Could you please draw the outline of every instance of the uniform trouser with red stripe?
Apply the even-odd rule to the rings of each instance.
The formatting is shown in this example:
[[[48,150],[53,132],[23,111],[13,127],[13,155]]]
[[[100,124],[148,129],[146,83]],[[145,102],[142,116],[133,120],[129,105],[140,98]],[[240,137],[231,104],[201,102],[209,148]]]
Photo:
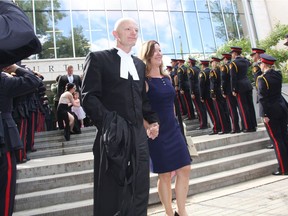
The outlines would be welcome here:
[[[225,99],[221,96],[215,99],[217,100],[213,100],[216,116],[217,119],[220,124],[221,130],[223,132],[230,132],[231,130],[231,124],[229,116],[228,108]]]
[[[28,124],[27,129],[27,151],[32,151],[30,150],[34,149],[34,141],[36,120],[36,114],[38,113],[34,112],[29,112]]]
[[[193,102],[197,113],[200,126],[200,128],[206,128],[207,126],[207,114],[206,109],[204,103],[201,102],[200,97],[199,95],[195,94],[194,93],[195,97],[196,98],[192,99]]]
[[[216,116],[216,113],[214,107],[213,100],[210,98],[204,100],[206,109],[213,125],[213,132],[216,133],[220,131],[221,131],[221,127],[219,121]]]
[[[242,93],[238,93],[236,97],[237,97],[237,101],[239,109],[240,116],[244,126],[244,129],[248,130],[253,129],[257,126],[256,121],[255,111],[254,107],[252,94],[252,90],[247,92]]]
[[[2,153],[2,157],[0,157],[0,215],[3,216],[11,216],[13,212],[15,195],[16,181],[16,160],[15,156],[14,151],[10,151],[12,152]]]
[[[22,119],[15,119],[19,132],[20,138],[23,144],[23,149],[20,149],[15,151],[16,157],[17,162],[23,162],[23,160],[27,159],[27,140],[26,142],[27,136],[27,119],[22,117],[20,118]]]
[[[189,119],[195,119],[195,113],[192,101],[191,95],[189,90],[184,90],[184,94],[182,94],[182,96],[184,99],[185,105],[187,110],[187,114]]]
[[[185,103],[184,97],[183,96],[180,92],[179,90],[177,90],[176,94],[177,92],[177,97],[180,107],[180,108],[182,115],[186,115],[187,113],[187,109]]]
[[[239,121],[239,117],[237,109],[237,101],[236,97],[235,97],[231,94],[230,94],[226,96],[226,102],[229,110],[229,114],[231,118],[232,127],[232,131],[240,131]]]
[[[274,150],[278,161],[279,169],[282,173],[286,172],[287,174],[288,170],[288,141],[287,126],[287,122],[286,118],[288,117],[283,116],[283,118],[279,119],[275,119],[271,118],[269,122],[264,124],[266,125],[265,126],[269,135],[270,139],[271,139],[274,146]]]

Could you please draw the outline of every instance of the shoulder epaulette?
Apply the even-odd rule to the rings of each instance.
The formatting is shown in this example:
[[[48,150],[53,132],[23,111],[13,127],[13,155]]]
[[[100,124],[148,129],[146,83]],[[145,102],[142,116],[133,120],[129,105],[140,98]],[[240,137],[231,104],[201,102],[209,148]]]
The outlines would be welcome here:
[[[238,73],[238,68],[235,62],[234,61],[230,63],[229,68],[232,69],[233,67],[234,66],[236,70],[236,73]]]
[[[180,71],[184,72],[185,71],[181,68],[178,68],[177,73],[182,72]]]
[[[194,72],[193,68],[189,68],[191,73],[193,73],[194,76],[195,74],[195,70]]]
[[[258,71],[259,67],[260,66],[253,66],[253,70],[252,68],[253,73],[256,73]]]
[[[268,91],[269,87],[269,84],[267,80],[264,76],[264,74],[259,76],[258,75],[256,82],[256,88],[258,88],[258,83],[260,78],[262,78],[264,81],[266,85]]]
[[[206,76],[205,72],[201,71],[199,74],[199,76],[201,79],[203,75],[205,80],[206,80]]]

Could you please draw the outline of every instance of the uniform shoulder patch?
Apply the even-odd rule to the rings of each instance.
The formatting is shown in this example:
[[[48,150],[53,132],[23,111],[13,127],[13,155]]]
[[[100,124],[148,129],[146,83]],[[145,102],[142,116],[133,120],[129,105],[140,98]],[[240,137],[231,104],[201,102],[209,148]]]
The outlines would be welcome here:
[[[182,68],[178,68],[177,73],[182,72],[184,70]]]
[[[223,64],[220,68],[221,71],[224,72],[225,72],[225,66]]]
[[[258,69],[258,66],[254,66],[252,71],[254,72],[252,73],[256,73]]]

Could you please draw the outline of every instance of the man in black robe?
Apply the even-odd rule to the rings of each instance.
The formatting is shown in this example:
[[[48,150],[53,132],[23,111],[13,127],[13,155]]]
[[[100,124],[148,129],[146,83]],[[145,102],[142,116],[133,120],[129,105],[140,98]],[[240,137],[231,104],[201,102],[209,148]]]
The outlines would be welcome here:
[[[147,140],[147,136],[153,139],[157,137],[159,128],[157,115],[151,110],[149,102],[146,95],[145,82],[145,64],[139,59],[131,55],[131,49],[135,44],[138,37],[138,27],[134,20],[128,18],[117,20],[113,33],[117,43],[115,48],[107,50],[89,53],[86,59],[84,69],[84,78],[82,84],[83,108],[98,130],[94,144],[93,150],[94,156],[94,215],[101,216],[126,215],[146,216],[149,194],[149,156]],[[101,153],[103,136],[101,136],[106,117],[111,113],[117,111],[117,116],[129,122],[134,139],[133,145],[136,153],[136,163],[135,178],[132,184],[136,187],[132,187],[133,193],[132,203],[126,212],[122,212],[123,203],[126,199],[124,194],[130,189],[119,185],[112,172],[106,172],[109,165],[104,150],[104,157]],[[143,123],[145,123],[146,133],[144,128]]]

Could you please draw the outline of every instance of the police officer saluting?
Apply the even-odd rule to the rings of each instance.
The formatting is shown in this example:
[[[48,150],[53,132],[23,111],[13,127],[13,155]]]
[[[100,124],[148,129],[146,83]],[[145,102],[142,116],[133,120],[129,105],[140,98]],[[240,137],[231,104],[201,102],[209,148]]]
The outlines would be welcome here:
[[[260,67],[258,63],[260,59],[260,54],[266,53],[264,49],[256,48],[252,48],[252,53],[250,55],[252,59],[253,63],[252,64],[252,70],[254,78],[254,81],[256,81],[257,77],[260,75],[262,75],[262,72]]]
[[[279,169],[271,174],[275,175],[288,175],[288,149],[287,118],[288,112],[286,102],[282,96],[281,92],[282,84],[282,75],[280,71],[277,71],[272,68],[273,65],[276,60],[275,58],[266,54],[260,54],[261,62],[260,67],[263,73],[264,74],[257,78],[256,83],[258,89],[259,101],[259,113],[262,118],[268,133],[273,143],[275,152],[278,161]]]
[[[230,72],[230,77],[232,94],[237,98],[238,105],[241,118],[244,128],[242,128],[243,132],[255,132],[257,124],[256,119],[255,111],[253,101],[252,91],[253,87],[247,75],[249,65],[250,65],[249,61],[241,56],[242,51],[242,47],[231,47],[231,53],[233,61],[229,64]]]

